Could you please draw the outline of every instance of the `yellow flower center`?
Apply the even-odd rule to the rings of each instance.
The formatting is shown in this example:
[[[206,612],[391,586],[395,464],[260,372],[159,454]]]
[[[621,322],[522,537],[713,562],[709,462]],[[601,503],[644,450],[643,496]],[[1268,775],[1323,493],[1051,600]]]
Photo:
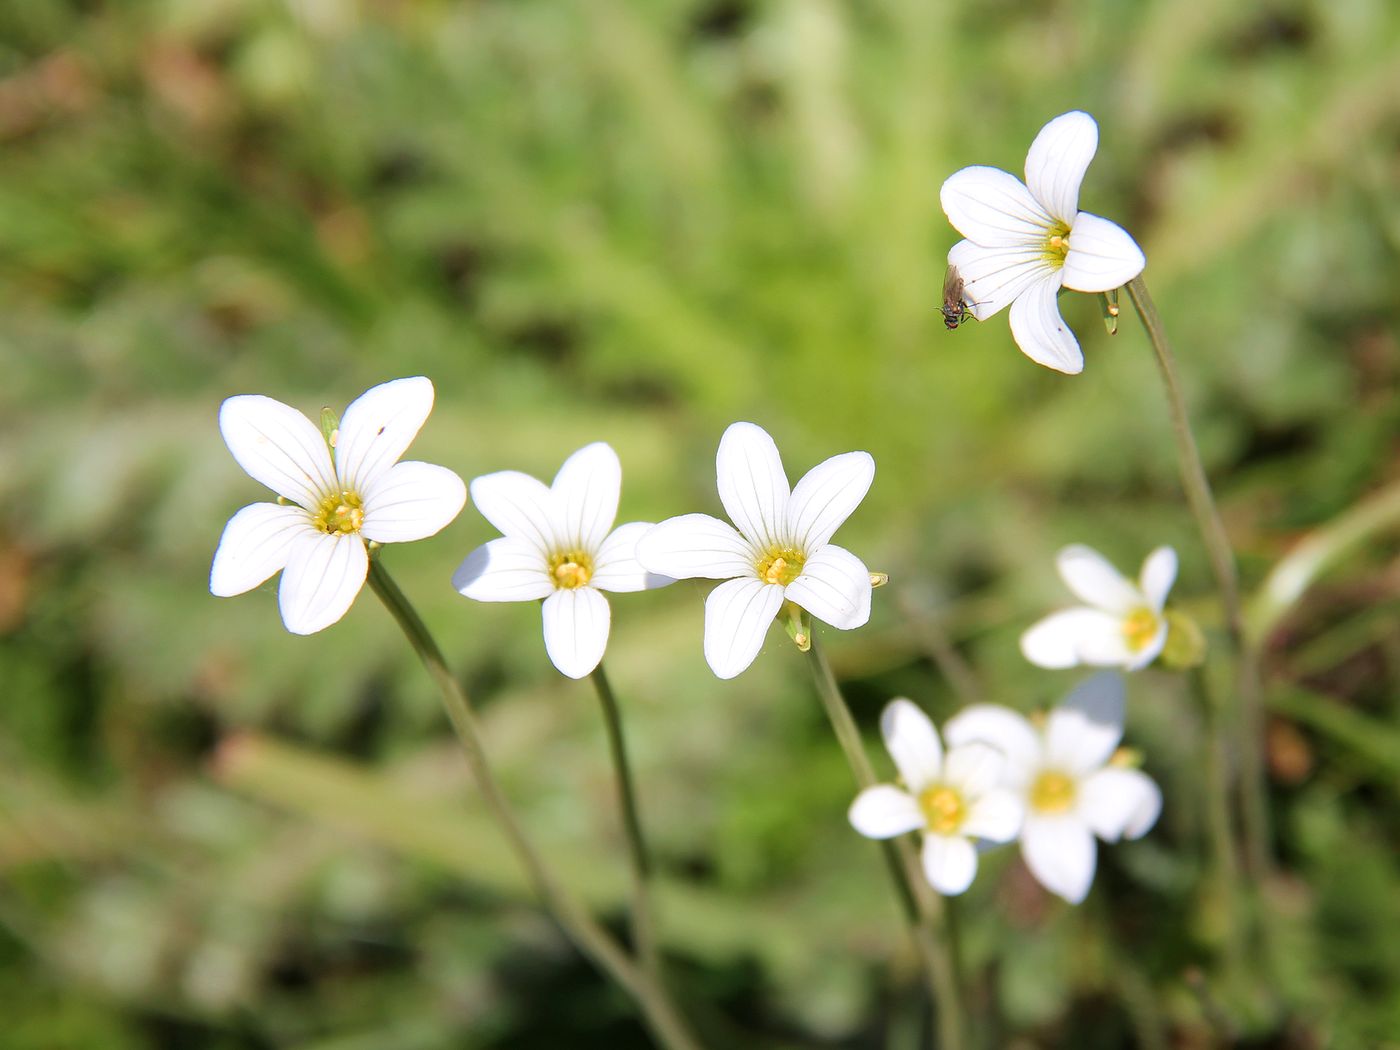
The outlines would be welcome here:
[[[593,575],[594,567],[592,558],[582,551],[560,552],[551,556],[548,563],[550,575],[557,588],[571,590],[587,584]]]
[[[793,548],[770,548],[758,562],[756,567],[759,578],[768,584],[788,585],[800,575],[805,561],[805,554]]]
[[[1056,268],[1062,267],[1069,250],[1069,239],[1070,229],[1068,225],[1057,219],[1048,230],[1042,254],[1046,261]]]
[[[344,490],[324,496],[312,518],[313,526],[326,534],[351,534],[359,531],[363,524],[364,518],[363,504],[359,495],[352,491]]]
[[[960,792],[949,786],[939,784],[926,789],[920,795],[918,801],[925,818],[926,827],[931,832],[942,835],[951,835],[957,832],[966,819],[968,808],[965,800]]]
[[[1153,642],[1160,628],[1160,617],[1148,607],[1140,607],[1133,610],[1124,618],[1121,629],[1128,648],[1134,652],[1140,652]]]
[[[1053,814],[1065,812],[1073,805],[1077,791],[1075,781],[1066,774],[1055,771],[1045,771],[1038,776],[1030,788],[1029,801],[1031,808],[1040,813]]]

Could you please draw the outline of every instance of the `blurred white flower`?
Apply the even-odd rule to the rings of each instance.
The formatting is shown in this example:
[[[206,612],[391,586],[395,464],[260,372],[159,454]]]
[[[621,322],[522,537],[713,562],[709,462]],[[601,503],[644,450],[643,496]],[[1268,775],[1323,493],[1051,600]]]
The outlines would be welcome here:
[[[1129,671],[1144,668],[1160,654],[1167,640],[1168,624],[1162,610],[1177,573],[1177,555],[1171,547],[1158,547],[1145,559],[1138,584],[1126,579],[1097,552],[1081,544],[1064,548],[1057,557],[1057,568],[1066,585],[1087,604],[1053,613],[1029,628],[1020,638],[1021,651],[1034,665],[1060,670],[1082,664],[1094,666],[1119,666]]]
[[[1109,220],[1078,210],[1079,187],[1098,146],[1098,127],[1090,115],[1075,110],[1053,119],[1042,129],[1030,147],[1025,166],[1026,183],[999,169],[983,166],[966,167],[949,177],[941,188],[941,202],[951,224],[965,237],[949,251],[948,261],[962,276],[968,309],[981,321],[1010,305],[1010,329],[1019,348],[1035,362],[1072,375],[1083,370],[1083,358],[1077,340],[1061,319],[1056,300],[1061,287],[1094,294],[1122,286],[1141,272],[1147,260],[1129,233]]]
[[[1002,782],[1025,802],[1025,818],[1020,832],[1021,852],[1030,871],[1043,886],[1072,903],[1081,903],[1091,886],[1096,866],[1095,835],[1108,842],[1142,837],[1157,820],[1162,804],[1161,790],[1144,772],[1109,764],[1122,736],[1124,708],[1123,677],[1114,671],[1093,676],[1074,690],[1047,718],[1042,731],[1010,708],[988,704],[973,705],[949,720],[943,733],[951,746],[960,747],[979,742],[997,747],[1006,757]]]
[[[832,457],[813,468],[791,490],[777,448],[769,435],[755,424],[738,421],[725,430],[716,456],[719,498],[737,528],[706,514],[690,514],[667,519],[646,533],[638,545],[637,556],[649,570],[671,577],[727,580],[710,592],[705,605],[704,651],[708,665],[721,680],[735,677],[752,663],[785,599],[839,630],[853,629],[868,622],[872,590],[869,570],[854,554],[827,541],[861,502],[873,481],[875,465],[868,452],[852,452]]]
[[[952,746],[945,757],[936,729],[924,712],[906,698],[890,701],[882,715],[881,726],[886,745],[905,787],[883,784],[863,789],[849,809],[849,820],[858,832],[870,838],[885,839],[916,830],[923,831],[922,864],[929,883],[943,895],[957,895],[966,890],[975,876],[977,865],[976,839],[997,843],[1014,840],[1022,824],[1023,806],[1017,795],[1001,785],[1006,758],[994,747],[976,742]]]
[[[220,411],[220,430],[229,449],[242,468],[289,503],[255,503],[237,512],[224,529],[211,569],[210,591],[219,597],[245,593],[281,570],[279,605],[285,628],[296,634],[316,633],[341,619],[366,580],[368,565],[367,540],[387,544],[431,537],[453,520],[464,504],[466,491],[461,479],[447,468],[420,462],[397,462],[425,422],[434,402],[433,384],[425,377],[394,380],[369,389],[346,409],[331,449],[320,428],[298,410],[263,395],[241,395],[225,399]]]
[[[649,574],[635,558],[637,539],[653,526],[648,522],[632,522],[613,529],[620,496],[621,464],[612,447],[599,441],[573,453],[560,468],[551,487],[519,471],[502,471],[473,479],[469,488],[475,506],[502,535],[471,552],[453,575],[453,586],[468,598],[489,602],[543,600],[543,630],[547,653],[559,672],[576,679],[589,675],[602,660],[610,631],[610,606],[601,591],[630,592],[664,585],[672,580]]]

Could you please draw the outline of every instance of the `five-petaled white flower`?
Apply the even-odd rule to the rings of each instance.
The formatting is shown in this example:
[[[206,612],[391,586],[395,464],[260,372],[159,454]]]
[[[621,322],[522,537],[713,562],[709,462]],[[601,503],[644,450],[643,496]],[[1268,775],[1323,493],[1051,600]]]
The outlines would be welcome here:
[[[285,628],[296,634],[313,634],[340,620],[365,582],[369,565],[366,541],[381,543],[412,541],[432,536],[453,520],[465,503],[466,489],[458,475],[443,467],[420,462],[398,462],[426,420],[434,401],[433,385],[425,376],[394,380],[371,388],[347,407],[331,448],[320,428],[295,408],[259,394],[226,398],[219,413],[220,429],[228,448],[244,471],[290,503],[255,503],[240,510],[225,526],[211,569],[210,591],[223,597],[245,593],[281,570],[279,605]]]
[[[612,447],[598,441],[573,453],[560,468],[551,487],[519,471],[502,471],[473,479],[469,488],[476,508],[504,535],[472,551],[453,575],[453,586],[470,599],[492,602],[543,600],[543,629],[547,653],[559,672],[575,679],[590,675],[602,659],[610,631],[610,606],[601,591],[630,592],[664,585],[671,580],[648,573],[634,557],[638,538],[653,526],[648,522],[632,522],[613,529],[620,496],[622,467]]]
[[[936,729],[924,712],[906,698],[890,701],[882,715],[881,727],[886,745],[905,787],[883,784],[863,789],[849,809],[849,820],[858,832],[870,838],[885,839],[916,830],[923,830],[922,864],[930,885],[945,895],[961,894],[971,884],[977,869],[976,839],[999,843],[1015,839],[1023,818],[1023,807],[1018,795],[1001,784],[1006,759],[996,748],[977,742],[953,745],[945,756]]]
[[[1020,834],[1021,853],[1030,871],[1043,886],[1072,903],[1081,903],[1090,888],[1096,867],[1095,835],[1108,842],[1141,837],[1155,824],[1163,803],[1160,789],[1144,772],[1109,764],[1122,736],[1124,709],[1124,679],[1114,671],[1093,676],[1074,690],[1047,718],[1041,731],[1016,711],[998,705],[978,704],[965,709],[948,722],[943,733],[951,746],[960,747],[980,742],[997,747],[1006,757],[1002,782],[1025,801],[1025,817]]]
[[[1160,547],[1149,553],[1136,584],[1126,579],[1099,553],[1084,545],[1071,545],[1057,555],[1057,569],[1070,590],[1088,604],[1052,613],[1028,629],[1020,639],[1021,650],[1029,661],[1044,668],[1062,669],[1080,665],[1121,667],[1131,671],[1147,667],[1162,651],[1168,636],[1168,622],[1162,611],[1177,573],[1177,555],[1171,547]]]
[[[707,578],[727,581],[714,588],[705,603],[704,652],[708,664],[720,679],[731,679],[751,665],[785,599],[842,631],[862,626],[869,619],[872,587],[868,569],[854,554],[828,541],[866,495],[874,476],[874,461],[866,451],[837,455],[815,466],[791,490],[777,449],[771,437],[755,423],[736,422],[724,431],[717,454],[717,481],[720,500],[737,528],[706,514],[689,514],[667,519],[647,532],[638,544],[637,557],[649,570],[674,578]]]
[[[941,187],[941,203],[952,225],[966,238],[951,249],[948,263],[959,270],[970,312],[981,321],[1010,305],[1010,325],[1015,342],[1026,355],[1042,365],[1073,375],[1083,370],[1083,358],[1077,340],[1062,320],[1056,300],[1061,287],[1083,292],[1103,292],[1122,286],[1141,272],[1147,260],[1128,232],[1109,220],[1078,210],[1079,187],[1098,146],[1098,127],[1090,115],[1076,110],[1053,119],[1042,129],[1030,147],[1025,166],[1026,183],[999,169],[985,166],[966,167],[949,177]]]

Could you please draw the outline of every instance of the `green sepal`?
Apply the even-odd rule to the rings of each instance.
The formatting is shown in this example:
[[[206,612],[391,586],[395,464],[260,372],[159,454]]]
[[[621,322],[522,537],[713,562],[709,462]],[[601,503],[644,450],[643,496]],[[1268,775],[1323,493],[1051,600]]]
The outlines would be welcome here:
[[[338,435],[339,421],[337,414],[330,407],[324,407],[321,412],[320,425],[323,436],[331,450],[335,448]]]
[[[1109,336],[1116,334],[1118,326],[1118,319],[1120,311],[1118,300],[1118,289],[1112,289],[1106,292],[1100,293],[1101,312]]]
[[[783,623],[786,632],[800,651],[805,652],[809,651],[811,647],[811,637],[810,618],[807,612],[789,601],[784,603],[778,614]]]
[[[1194,619],[1175,609],[1168,609],[1163,613],[1168,625],[1168,635],[1159,659],[1162,665],[1173,670],[1186,670],[1198,666],[1204,662],[1207,646],[1205,635]]]

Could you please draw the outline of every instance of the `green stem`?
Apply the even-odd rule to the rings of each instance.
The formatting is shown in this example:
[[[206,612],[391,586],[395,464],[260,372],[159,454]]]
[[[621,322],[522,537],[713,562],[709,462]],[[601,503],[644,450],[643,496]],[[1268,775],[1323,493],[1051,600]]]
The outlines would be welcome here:
[[[462,746],[474,780],[541,900],[577,947],[636,1001],[658,1042],[672,1050],[697,1050],[700,1045],[664,994],[556,878],[527,837],[490,768],[476,715],[464,690],[448,668],[441,651],[423,621],[377,557],[371,557],[368,579],[370,586],[398,624],[441,692],[445,709]]]
[[[930,888],[911,839],[906,835],[881,843],[901,907],[923,964],[935,1008],[939,1050],[963,1050],[965,1044],[959,994],[958,962],[947,936],[943,900]],[[862,790],[878,783],[865,751],[859,730],[843,697],[823,649],[812,634],[809,652],[817,689],[835,733]]]
[[[1212,492],[1190,425],[1173,355],[1160,317],[1140,274],[1127,284],[1127,290],[1151,343],[1167,397],[1183,488],[1208,553],[1221,598],[1225,624],[1238,662],[1237,677],[1239,716],[1235,721],[1241,771],[1241,795],[1245,845],[1250,871],[1256,879],[1266,879],[1273,870],[1264,759],[1264,720],[1257,654],[1245,630],[1235,558]]]
[[[1217,900],[1211,910],[1224,928],[1224,965],[1227,987],[1238,992],[1241,977],[1247,964],[1247,939],[1243,928],[1244,914],[1241,905],[1241,875],[1230,805],[1230,767],[1227,738],[1224,727],[1227,716],[1225,703],[1221,702],[1207,684],[1203,671],[1198,668],[1190,673],[1191,684],[1201,703],[1208,725],[1207,759],[1204,783],[1206,828],[1215,867]]]
[[[603,712],[611,756],[616,776],[616,788],[628,845],[632,882],[632,901],[631,916],[634,945],[643,967],[659,987],[663,985],[661,958],[656,936],[650,887],[652,866],[642,829],[636,792],[623,734],[620,709],[601,662],[591,675]]]

